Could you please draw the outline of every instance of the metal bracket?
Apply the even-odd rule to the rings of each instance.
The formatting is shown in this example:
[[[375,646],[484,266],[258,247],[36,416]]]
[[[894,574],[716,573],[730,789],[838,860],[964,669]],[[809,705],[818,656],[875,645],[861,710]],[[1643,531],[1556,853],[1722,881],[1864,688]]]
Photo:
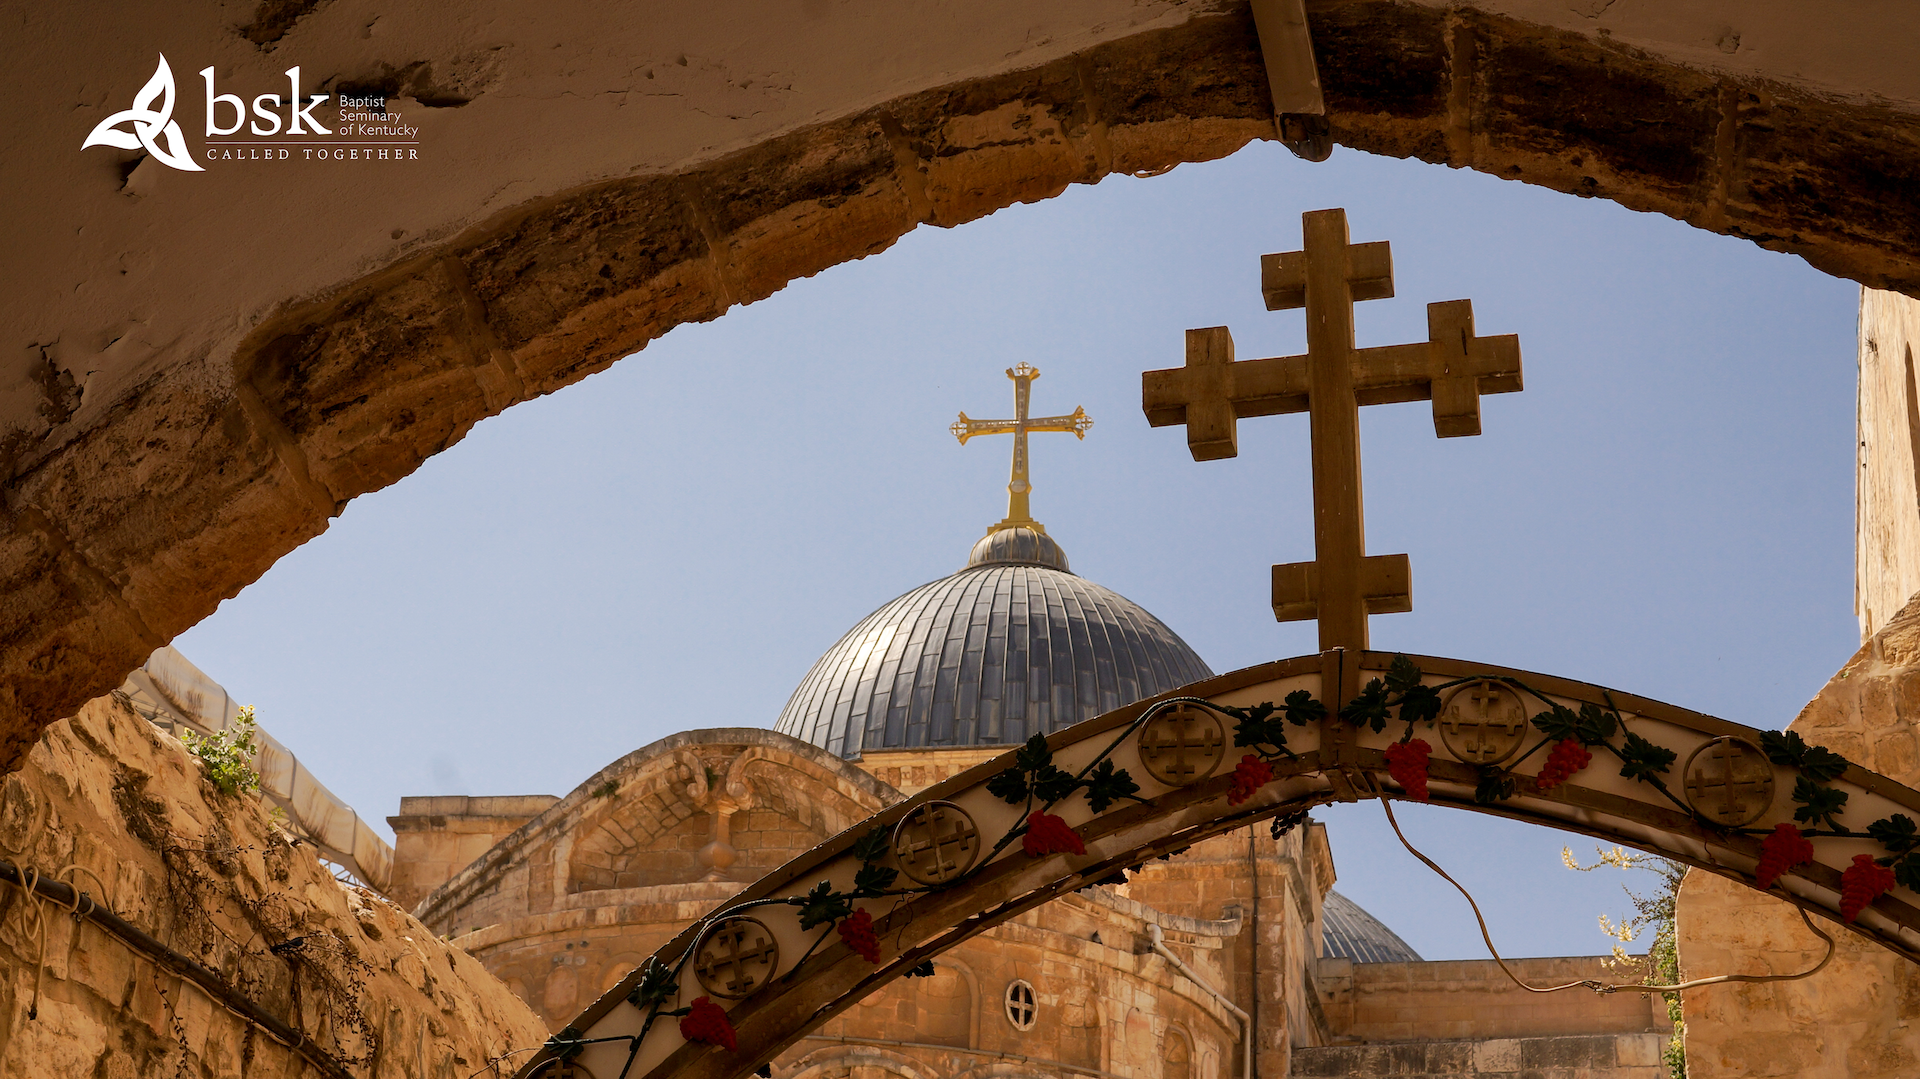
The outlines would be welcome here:
[[[1326,160],[1331,155],[1332,143],[1303,0],[1252,0],[1252,10],[1275,110],[1276,131],[1282,143],[1299,158],[1316,162]]]

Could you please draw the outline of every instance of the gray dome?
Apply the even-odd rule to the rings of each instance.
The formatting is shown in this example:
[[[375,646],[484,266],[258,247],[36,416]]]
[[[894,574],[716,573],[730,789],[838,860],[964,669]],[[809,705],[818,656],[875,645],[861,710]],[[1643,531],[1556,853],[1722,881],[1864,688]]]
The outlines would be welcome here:
[[[1323,958],[1348,958],[1356,963],[1421,962],[1420,956],[1388,927],[1351,900],[1336,891],[1328,891],[1323,908]]]
[[[969,567],[1005,563],[1019,563],[1040,565],[1070,573],[1070,568],[1064,552],[1056,541],[1042,531],[1018,526],[996,528],[974,545],[967,563]]]
[[[1036,732],[1049,732],[1213,675],[1188,645],[1150,613],[1118,594],[1066,571],[1064,553],[1045,533],[1014,527],[991,534],[977,545],[966,569],[908,592],[863,619],[817,661],[788,701],[775,729],[844,757],[857,757],[864,749],[1017,744]]]

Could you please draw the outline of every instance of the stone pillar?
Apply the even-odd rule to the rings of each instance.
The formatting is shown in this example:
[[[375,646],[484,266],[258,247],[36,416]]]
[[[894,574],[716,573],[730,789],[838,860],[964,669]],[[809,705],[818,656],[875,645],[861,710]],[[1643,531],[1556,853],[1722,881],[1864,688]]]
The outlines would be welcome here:
[[[548,795],[476,797],[460,796],[403,797],[399,814],[386,819],[396,834],[392,894],[393,899],[405,909],[413,909],[421,900],[500,841],[559,800]]]
[[[1863,288],[1860,307],[1856,527],[1856,609],[1863,641],[1874,635],[1920,588],[1920,362],[1914,358],[1920,347],[1920,302],[1900,294]]]

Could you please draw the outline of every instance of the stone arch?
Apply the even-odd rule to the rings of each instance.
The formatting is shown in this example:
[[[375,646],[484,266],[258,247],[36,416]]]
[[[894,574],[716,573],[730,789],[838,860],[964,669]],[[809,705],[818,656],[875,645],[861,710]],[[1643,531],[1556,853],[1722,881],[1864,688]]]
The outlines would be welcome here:
[[[601,974],[599,992],[603,993],[612,989],[629,972],[645,960],[646,956],[625,952],[609,955],[599,963]]]
[[[920,223],[949,227],[1115,173],[1150,173],[1223,156],[1274,133],[1274,116],[1249,7],[1235,2],[1182,9],[1143,25],[1128,18],[1072,27],[998,61],[913,72],[863,98],[812,103],[804,121],[719,131],[667,156],[601,163],[536,186],[519,205],[461,204],[345,255],[341,271],[219,310],[220,298],[144,369],[102,371],[102,401],[42,409],[27,429],[0,431],[0,482],[8,491],[0,549],[0,768],[10,769],[45,724],[110,691],[130,669],[326,526],[350,499],[398,481],[490,414],[582,379],[681,323],[709,319],[837,263],[874,254]],[[1369,152],[1464,167],[1655,213],[1801,255],[1818,268],[1881,288],[1920,293],[1920,118],[1900,90],[1839,94],[1762,67],[1710,72],[1685,62],[1693,42],[1625,47],[1601,27],[1538,24],[1471,6],[1367,1],[1311,4],[1310,22],[1334,141]],[[207,227],[138,253],[161,268],[248,246],[265,221],[212,215]],[[79,157],[56,182],[82,183]],[[967,77],[938,86],[939,71],[963,69]],[[31,53],[66,57],[80,45]]]
[[[973,870],[940,888],[899,896],[875,925],[882,945],[878,963],[798,929],[797,901],[820,879],[850,881],[861,864],[851,849],[872,827],[864,822],[741,892],[726,908],[748,904],[804,968],[783,966],[758,992],[729,1008],[740,1051],[719,1054],[657,1025],[638,1046],[635,1073],[653,1079],[740,1079],[806,1032],[915,965],[1042,903],[1101,881],[1122,869],[1255,822],[1336,801],[1417,798],[1390,774],[1386,752],[1403,737],[1398,720],[1384,712],[1382,729],[1351,725],[1337,714],[1389,676],[1436,691],[1469,692],[1483,719],[1473,731],[1465,713],[1443,724],[1422,720],[1437,743],[1427,772],[1432,804],[1521,820],[1650,850],[1729,879],[1753,884],[1763,837],[1796,813],[1788,793],[1802,781],[1821,782],[1856,836],[1817,837],[1812,858],[1792,866],[1772,888],[1775,895],[1915,962],[1920,962],[1920,892],[1893,887],[1850,918],[1841,918],[1841,867],[1868,845],[1863,830],[1876,819],[1920,814],[1920,792],[1854,764],[1837,771],[1783,743],[1768,751],[1759,731],[1669,705],[1574,681],[1456,660],[1412,656],[1413,674],[1392,654],[1335,650],[1238,671],[1189,687],[1190,696],[1220,707],[1246,708],[1302,693],[1329,706],[1325,718],[1287,727],[1286,752],[1273,755],[1272,777],[1232,800],[1237,775],[1223,769],[1203,779],[1160,780],[1147,772],[1140,756],[1141,724],[1163,709],[1159,700],[1139,703],[1057,733],[1047,740],[1055,765],[1077,775],[1108,759],[1138,780],[1139,803],[1114,802],[1097,811],[1078,795],[1052,805],[1086,851],[1028,855],[1016,841],[1027,811],[987,789],[1017,754],[989,761],[875,815],[872,824],[893,826],[928,800],[959,805],[982,837],[1004,837]],[[1528,772],[1484,772],[1531,743],[1534,754],[1558,738],[1525,723],[1506,728],[1500,693],[1510,693],[1529,715],[1576,716],[1597,730],[1594,753],[1611,752],[1622,768],[1584,767],[1544,787]],[[637,973],[580,1015],[573,1025],[591,1037],[631,1033],[641,1016],[620,998]],[[655,954],[661,962],[676,965],[725,908],[690,927]],[[627,1046],[612,1042],[586,1048],[586,1062],[626,1055]],[[1625,765],[1637,759],[1655,781],[1642,782]]]
[[[944,1079],[927,1062],[876,1046],[860,1045],[838,1045],[818,1050],[802,1058],[787,1079],[847,1079],[856,1074],[864,1076],[877,1072],[885,1076],[896,1076],[900,1079]]]
[[[709,842],[716,815],[729,819],[729,845],[745,852],[737,879],[750,879],[865,818],[881,805],[849,793],[842,781],[853,769],[836,760],[830,767],[813,755],[796,755],[787,746],[718,742],[677,748],[671,755],[646,762],[627,777],[609,776],[595,790],[615,783],[617,792],[579,820],[568,863],[567,891],[574,892],[683,883],[726,872],[701,862],[688,847]],[[650,855],[652,865],[635,864]]]
[[[1194,1050],[1194,1041],[1184,1028],[1177,1024],[1169,1024],[1163,1039],[1162,1058],[1164,1062],[1163,1079],[1196,1079],[1195,1070],[1197,1063]]]
[[[1207,1045],[1200,1053],[1198,1079],[1221,1079],[1220,1072],[1221,1056],[1217,1049]]]
[[[995,1061],[978,1065],[956,1073],[951,1079],[1072,1079],[1084,1073],[1078,1070],[1068,1070],[1063,1073],[1044,1071],[1031,1064],[1008,1061]]]
[[[964,1046],[970,1048],[978,1047],[981,1043],[981,1025],[985,1009],[991,1005],[982,994],[980,979],[973,967],[962,958],[950,952],[942,956],[936,963],[936,971],[948,971],[959,981],[964,993],[967,1021],[964,1030]]]
[[[782,781],[803,782],[822,802],[807,819],[826,836],[903,797],[895,789],[829,753],[777,732],[752,727],[685,731],[657,741],[606,766],[454,876],[420,903],[417,914],[430,925],[481,924],[527,910],[544,910],[564,895],[619,883],[614,858],[705,814],[700,802],[715,793],[705,775],[708,763],[724,783],[727,763],[751,751],[757,764],[746,771],[743,781],[749,791],[765,791],[772,805],[790,806],[792,797],[769,789],[776,784],[758,777],[762,768],[777,767]],[[494,911],[504,897],[520,897],[528,906]]]
[[[894,981],[861,998],[855,1007],[873,1012],[853,1012],[856,1024],[830,1030],[828,1036],[845,1039],[848,1044],[882,1044],[890,1040],[904,1040],[924,1045],[969,1050],[979,1045],[977,999],[972,974],[944,955],[936,962],[933,975]]]

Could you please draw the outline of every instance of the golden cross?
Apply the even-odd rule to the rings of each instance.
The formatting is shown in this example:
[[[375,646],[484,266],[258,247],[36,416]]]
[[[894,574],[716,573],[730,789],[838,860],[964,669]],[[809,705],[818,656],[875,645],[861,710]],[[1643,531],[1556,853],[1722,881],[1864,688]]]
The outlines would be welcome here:
[[[1071,432],[1081,439],[1094,423],[1080,406],[1070,415],[1029,419],[1030,382],[1040,376],[1040,371],[1024,362],[1005,372],[1015,387],[1015,418],[1011,420],[973,420],[962,411],[950,429],[962,444],[975,435],[1006,433],[1014,434],[1009,492],[1009,505],[1006,519],[990,527],[989,532],[1011,527],[1025,527],[1044,533],[1044,527],[1031,518],[1029,502],[1030,486],[1027,436],[1029,432]]]
[[[1152,426],[1184,423],[1194,460],[1228,459],[1237,453],[1236,418],[1309,411],[1310,421],[1316,560],[1273,567],[1273,608],[1279,621],[1319,619],[1320,648],[1367,648],[1367,615],[1411,611],[1410,570],[1406,555],[1369,556],[1365,553],[1358,422],[1358,406],[1432,399],[1436,434],[1445,437],[1480,434],[1479,394],[1522,390],[1518,336],[1475,337],[1470,300],[1428,304],[1429,341],[1359,350],[1354,344],[1353,303],[1393,296],[1391,257],[1387,242],[1351,244],[1344,210],[1330,209],[1303,214],[1304,250],[1261,257],[1262,291],[1268,310],[1306,308],[1308,355],[1234,362],[1231,334],[1226,326],[1188,330],[1186,367],[1143,374],[1143,407]]]

